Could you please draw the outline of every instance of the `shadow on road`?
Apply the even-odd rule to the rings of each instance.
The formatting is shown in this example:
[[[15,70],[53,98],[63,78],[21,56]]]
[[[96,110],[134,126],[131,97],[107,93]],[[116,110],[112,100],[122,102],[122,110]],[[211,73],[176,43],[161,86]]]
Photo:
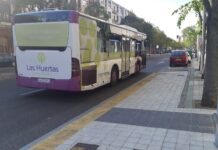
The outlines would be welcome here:
[[[36,101],[59,102],[61,103],[66,102],[74,102],[78,103],[78,102],[86,100],[86,101],[90,101],[94,99],[98,99],[104,100],[111,97],[112,96],[125,89],[144,78],[150,74],[146,73],[141,72],[141,73],[136,74],[131,76],[130,77],[123,80],[121,80],[114,86],[106,85],[93,90],[81,92],[72,92],[60,91],[44,90],[34,93],[23,96],[21,97],[31,100],[32,101],[38,100]]]

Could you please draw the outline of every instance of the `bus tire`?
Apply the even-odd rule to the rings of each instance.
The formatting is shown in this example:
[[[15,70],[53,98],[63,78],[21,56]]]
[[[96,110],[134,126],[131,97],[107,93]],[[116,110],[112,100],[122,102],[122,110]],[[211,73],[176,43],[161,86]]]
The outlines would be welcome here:
[[[116,85],[118,81],[118,77],[119,79],[118,74],[118,68],[117,67],[113,67],[111,73],[111,84],[110,82],[111,86],[112,86]]]

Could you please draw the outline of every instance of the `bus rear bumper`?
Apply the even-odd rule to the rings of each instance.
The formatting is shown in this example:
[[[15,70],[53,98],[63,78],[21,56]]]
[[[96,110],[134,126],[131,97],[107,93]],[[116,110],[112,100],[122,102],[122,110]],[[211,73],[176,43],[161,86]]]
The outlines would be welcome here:
[[[73,91],[78,92],[76,91],[81,91],[81,86],[80,76],[71,78],[73,79],[67,80],[60,80],[50,79],[48,83],[39,82],[39,80],[38,78],[34,78],[22,77],[18,76],[17,75],[16,80],[18,86],[34,88],[46,89],[55,90],[69,91]]]

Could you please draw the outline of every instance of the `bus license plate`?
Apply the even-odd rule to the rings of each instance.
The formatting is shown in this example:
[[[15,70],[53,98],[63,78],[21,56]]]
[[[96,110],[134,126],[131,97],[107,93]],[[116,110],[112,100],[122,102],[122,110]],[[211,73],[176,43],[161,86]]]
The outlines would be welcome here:
[[[43,83],[50,83],[50,79],[38,79],[38,82]]]

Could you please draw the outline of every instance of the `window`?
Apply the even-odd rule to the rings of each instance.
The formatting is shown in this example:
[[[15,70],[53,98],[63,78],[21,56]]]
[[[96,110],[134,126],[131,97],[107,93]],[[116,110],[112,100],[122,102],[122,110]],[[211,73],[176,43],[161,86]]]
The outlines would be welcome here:
[[[68,21],[70,20],[70,16],[69,11],[55,12],[56,11],[52,12],[34,13],[23,14],[20,14],[15,16],[15,23],[26,23],[43,22],[55,22]]]
[[[136,45],[136,51],[139,52],[142,50],[142,43],[141,42],[137,42]]]
[[[97,50],[100,52],[105,52],[104,43],[103,39],[99,38],[97,38]]]
[[[131,52],[135,52],[136,50],[136,43],[137,42],[133,41],[131,43]]]
[[[111,8],[111,1],[108,1],[109,8]]]
[[[107,46],[107,50],[109,50],[109,52],[115,52],[115,53],[123,51],[122,50],[122,45],[120,41],[116,40],[111,40],[107,41],[107,45],[106,43]]]
[[[119,41],[117,41],[117,52],[121,52],[122,50],[122,43]]]
[[[185,55],[185,52],[183,51],[173,51],[171,54],[171,56],[180,56]]]
[[[97,50],[100,52],[106,52],[105,45],[105,39],[103,33],[102,35],[101,29],[97,34]]]
[[[117,51],[116,42],[111,40],[109,43],[110,43],[110,47],[109,51],[112,52],[116,52]]]

